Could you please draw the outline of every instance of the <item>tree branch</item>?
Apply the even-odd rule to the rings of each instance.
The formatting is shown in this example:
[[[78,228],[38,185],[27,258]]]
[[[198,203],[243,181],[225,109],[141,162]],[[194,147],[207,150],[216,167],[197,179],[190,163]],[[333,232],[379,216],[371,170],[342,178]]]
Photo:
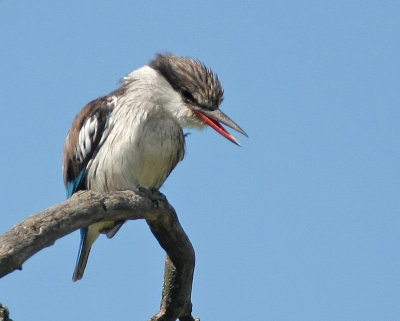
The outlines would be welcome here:
[[[162,194],[158,192],[142,192],[124,191],[108,193],[100,193],[92,191],[82,191],[76,193],[68,200],[47,209],[20,222],[0,237],[0,277],[20,268],[25,261],[43,248],[53,245],[56,240],[78,229],[100,221],[112,220],[117,221],[122,220],[145,219],[154,235],[167,254],[165,266],[165,271],[161,307],[160,311],[149,320],[154,321],[175,321],[178,317],[180,321],[194,321],[191,312],[192,308],[191,295],[195,257],[194,250],[188,238],[180,224],[175,211]]]
[[[0,321],[12,321],[9,317],[9,313],[8,309],[4,304],[3,306],[0,302]]]

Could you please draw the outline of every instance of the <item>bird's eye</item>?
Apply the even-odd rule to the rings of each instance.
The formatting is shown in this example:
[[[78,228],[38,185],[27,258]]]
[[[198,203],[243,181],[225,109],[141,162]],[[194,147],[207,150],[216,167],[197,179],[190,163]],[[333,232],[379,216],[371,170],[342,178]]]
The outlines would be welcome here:
[[[182,90],[181,93],[185,100],[189,101],[190,102],[195,102],[195,100],[193,96],[190,92],[186,90]]]

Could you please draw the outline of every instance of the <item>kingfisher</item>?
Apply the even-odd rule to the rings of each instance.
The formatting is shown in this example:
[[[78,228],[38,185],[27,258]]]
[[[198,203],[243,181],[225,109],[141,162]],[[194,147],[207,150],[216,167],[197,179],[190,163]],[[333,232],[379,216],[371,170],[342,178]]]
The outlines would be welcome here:
[[[137,191],[141,188],[158,190],[174,168],[184,158],[185,148],[185,136],[182,128],[203,128],[209,126],[236,145],[240,145],[236,138],[226,130],[225,125],[246,136],[246,132],[219,109],[224,92],[217,75],[200,61],[189,57],[183,57],[169,54],[159,54],[148,64],[130,73],[122,78],[120,87],[106,96],[102,96],[88,103],[76,116],[66,138],[63,153],[63,176],[68,199],[78,190],[91,190],[102,192],[129,190]],[[72,279],[76,281],[82,279],[92,245],[101,233],[112,239],[124,222],[106,221],[93,224],[80,230],[81,240],[75,268]]]

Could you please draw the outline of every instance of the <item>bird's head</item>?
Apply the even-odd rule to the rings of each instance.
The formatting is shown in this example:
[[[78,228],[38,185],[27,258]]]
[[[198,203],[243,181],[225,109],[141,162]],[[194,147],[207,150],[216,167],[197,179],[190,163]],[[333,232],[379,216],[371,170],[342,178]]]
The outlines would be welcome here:
[[[150,62],[149,66],[157,71],[165,78],[175,91],[179,93],[183,102],[184,108],[190,109],[191,124],[195,124],[199,127],[210,126],[227,139],[240,146],[239,142],[224,128],[222,124],[228,126],[246,136],[245,131],[219,109],[219,107],[223,100],[224,91],[216,74],[211,69],[206,67],[201,61],[186,57],[182,57],[170,54],[161,55],[159,53],[154,60]]]

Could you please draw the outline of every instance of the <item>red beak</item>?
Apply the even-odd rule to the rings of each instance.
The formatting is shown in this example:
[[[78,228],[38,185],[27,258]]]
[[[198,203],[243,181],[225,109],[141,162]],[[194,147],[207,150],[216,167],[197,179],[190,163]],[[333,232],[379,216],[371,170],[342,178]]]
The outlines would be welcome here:
[[[195,106],[191,106],[196,115],[205,123],[211,127],[215,130],[220,134],[235,144],[240,146],[240,144],[233,135],[232,135],[223,127],[221,123],[226,125],[239,132],[247,137],[248,136],[244,130],[240,128],[237,124],[226,115],[222,111],[218,109],[213,110],[209,110]]]

